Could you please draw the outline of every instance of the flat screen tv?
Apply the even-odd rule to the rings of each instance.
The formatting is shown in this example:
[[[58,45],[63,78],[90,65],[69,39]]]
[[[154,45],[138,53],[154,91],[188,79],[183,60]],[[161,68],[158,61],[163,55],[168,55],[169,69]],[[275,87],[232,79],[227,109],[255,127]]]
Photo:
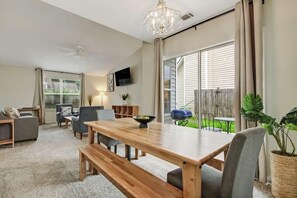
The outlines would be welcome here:
[[[115,72],[116,86],[122,86],[131,84],[132,82],[130,71],[130,67],[123,69],[119,71]]]

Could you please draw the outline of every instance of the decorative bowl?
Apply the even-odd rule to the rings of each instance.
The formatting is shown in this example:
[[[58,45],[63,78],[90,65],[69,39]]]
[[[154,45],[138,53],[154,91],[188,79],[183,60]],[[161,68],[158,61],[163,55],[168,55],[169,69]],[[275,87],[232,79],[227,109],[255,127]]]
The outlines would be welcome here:
[[[154,120],[155,118],[155,116],[143,115],[136,115],[138,116],[133,116],[133,119],[138,122],[140,123],[139,128],[147,128],[148,126],[148,124],[146,124]]]

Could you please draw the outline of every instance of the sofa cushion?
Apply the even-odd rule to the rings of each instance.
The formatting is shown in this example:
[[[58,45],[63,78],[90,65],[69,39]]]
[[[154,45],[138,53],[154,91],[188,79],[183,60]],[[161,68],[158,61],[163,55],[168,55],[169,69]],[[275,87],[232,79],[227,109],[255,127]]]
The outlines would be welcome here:
[[[4,111],[6,116],[10,118],[19,118],[20,117],[20,113],[19,112],[16,108],[12,107],[5,107]]]
[[[61,108],[61,112],[62,116],[68,116],[72,115],[72,107],[68,106],[67,107],[63,107]]]

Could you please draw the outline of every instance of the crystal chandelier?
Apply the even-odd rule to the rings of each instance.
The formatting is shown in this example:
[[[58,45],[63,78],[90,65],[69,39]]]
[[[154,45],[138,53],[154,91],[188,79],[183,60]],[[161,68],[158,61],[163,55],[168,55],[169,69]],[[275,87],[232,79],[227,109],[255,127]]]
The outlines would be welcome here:
[[[158,35],[160,36],[165,35],[177,29],[181,28],[182,24],[181,13],[180,11],[176,10],[166,7],[165,2],[164,0],[159,0],[159,1],[155,10],[151,10],[147,15],[144,21],[144,25],[146,26],[148,31],[152,33],[154,35]]]

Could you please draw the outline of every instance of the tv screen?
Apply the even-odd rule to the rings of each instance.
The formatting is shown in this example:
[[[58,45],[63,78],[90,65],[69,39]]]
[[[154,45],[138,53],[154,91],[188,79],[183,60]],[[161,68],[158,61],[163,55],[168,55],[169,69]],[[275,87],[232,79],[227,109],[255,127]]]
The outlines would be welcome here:
[[[131,80],[130,67],[123,69],[119,71],[115,72],[116,86],[120,86],[127,85],[132,83]]]

